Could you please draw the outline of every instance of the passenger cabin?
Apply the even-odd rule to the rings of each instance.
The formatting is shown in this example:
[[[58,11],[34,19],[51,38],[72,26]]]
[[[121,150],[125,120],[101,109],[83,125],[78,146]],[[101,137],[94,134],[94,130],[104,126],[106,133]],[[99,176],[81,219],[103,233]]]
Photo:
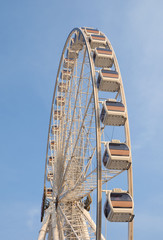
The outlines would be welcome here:
[[[109,220],[111,222],[130,222],[132,221],[134,217],[133,210],[134,207],[133,200],[130,194],[121,190],[122,189],[115,189],[111,191],[107,194],[106,201],[104,207],[104,214],[108,221]]]
[[[68,91],[69,83],[69,82],[64,83],[66,82],[60,82],[58,85],[58,91],[61,92],[67,92]]]
[[[56,110],[53,112],[53,116],[54,120],[61,120],[62,116],[62,112],[60,110]]]
[[[78,58],[78,51],[71,50],[70,48],[68,49],[67,50],[67,55],[66,53],[67,57],[67,58],[71,58],[76,59]]]
[[[63,69],[61,72],[60,78],[64,80],[70,80],[71,78],[71,70],[67,69]]]
[[[51,132],[54,136],[55,135],[59,133],[59,127],[56,125],[52,125],[51,128]]]
[[[56,150],[57,145],[56,141],[52,140],[50,142],[50,149],[52,150]]]
[[[70,44],[70,48],[71,50],[80,51],[83,49],[84,41],[84,39],[81,33],[76,33],[74,37],[73,39],[72,37]]]
[[[107,68],[111,68],[113,64],[113,55],[111,50],[106,48],[95,48],[95,50],[93,56],[94,62],[96,67]]]
[[[65,104],[65,98],[61,96],[57,96],[55,101],[56,105],[60,106],[64,106]]]
[[[99,90],[104,91],[114,92],[118,92],[118,91],[120,87],[119,76],[118,72],[110,70],[111,69],[104,68],[102,69],[100,69],[99,74],[97,80],[97,86]]]
[[[100,118],[101,122],[105,125],[116,126],[123,126],[125,123],[126,119],[126,115],[125,106],[124,107],[123,103],[119,102],[114,99],[108,99],[110,100],[105,100],[103,103],[102,112],[101,110]]]
[[[90,206],[92,202],[92,199],[89,193],[87,197],[84,201],[84,209],[87,209],[85,210],[90,211]]]
[[[92,34],[94,35],[90,35],[89,40],[90,45],[92,49],[100,47],[105,47],[106,45],[106,37],[103,35],[96,35]]]
[[[52,194],[53,192],[52,188],[47,188],[46,191],[46,197],[48,198],[52,198]]]
[[[47,177],[47,181],[49,181],[53,179],[53,174],[50,170],[50,172],[48,172]]]
[[[63,67],[66,68],[68,68],[73,69],[74,67],[75,62],[74,58],[65,58],[64,61]]]
[[[51,166],[54,164],[55,158],[51,156],[49,156],[48,161],[48,165]]]
[[[77,37],[77,43],[81,46],[79,51],[83,49],[84,43],[84,38],[82,33],[80,32],[76,35]]]
[[[103,163],[106,168],[109,169],[125,170],[129,169],[129,168],[131,164],[131,156],[130,151],[128,147],[125,143],[120,143],[120,141],[118,140],[112,140],[112,141],[107,143],[105,149],[105,151],[103,157]]]
[[[90,28],[83,28],[87,36],[91,35],[92,34],[99,35],[100,33],[100,31],[96,29]]]

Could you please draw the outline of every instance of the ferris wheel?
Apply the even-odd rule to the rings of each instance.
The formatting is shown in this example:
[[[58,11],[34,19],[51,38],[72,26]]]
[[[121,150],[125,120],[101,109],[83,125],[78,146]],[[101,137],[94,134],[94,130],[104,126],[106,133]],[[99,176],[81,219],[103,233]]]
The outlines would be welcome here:
[[[70,32],[63,49],[57,75],[52,102],[47,144],[44,181],[44,190],[42,202],[41,217],[42,226],[39,235],[38,240],[69,240],[73,239],[88,240],[96,239],[99,240],[110,239],[110,236],[106,236],[104,228],[104,221],[109,222],[126,222],[123,227],[128,229],[128,239],[133,240],[133,223],[134,213],[132,169],[132,163],[130,137],[127,109],[123,85],[119,67],[114,51],[108,39],[100,30],[84,27],[74,29]],[[114,188],[109,190],[109,183],[114,183]],[[126,174],[125,185],[121,181]],[[119,176],[122,176],[120,182],[118,182]]]

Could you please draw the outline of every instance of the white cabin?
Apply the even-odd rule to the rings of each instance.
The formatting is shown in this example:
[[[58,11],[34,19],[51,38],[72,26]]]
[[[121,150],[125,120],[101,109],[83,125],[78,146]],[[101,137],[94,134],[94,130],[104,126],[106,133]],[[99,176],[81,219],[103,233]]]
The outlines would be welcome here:
[[[56,157],[50,156],[49,155],[48,161],[48,165],[51,166],[54,164],[55,158]]]
[[[54,120],[61,120],[62,116],[62,112],[59,110],[54,110],[53,115]]]
[[[106,48],[95,48],[95,50],[93,56],[94,62],[96,67],[107,68],[111,68],[113,64],[113,55],[111,50]]]
[[[64,80],[70,80],[71,78],[72,73],[71,70],[67,69],[63,69],[61,72],[60,78]]]
[[[107,194],[106,201],[104,207],[104,214],[108,221],[109,220],[111,222],[130,222],[133,220],[134,216],[133,211],[134,207],[133,200],[130,194],[121,190],[122,189],[115,189],[111,191]]]
[[[131,164],[131,155],[129,147],[125,143],[121,143],[121,142],[116,140],[112,140],[112,141],[107,143],[105,147],[105,149],[103,157],[103,162],[104,166],[108,169],[123,170],[128,170]]]
[[[97,29],[91,28],[89,28],[85,27],[87,28],[82,28],[88,37],[89,36],[92,34],[99,35],[100,33],[101,32]]]
[[[47,174],[47,181],[49,181],[53,179],[53,172],[49,171]]]
[[[46,191],[46,197],[48,198],[52,198],[53,191],[52,188],[47,188]]]
[[[118,72],[114,71],[111,70],[107,68],[102,68],[104,69],[100,69],[99,74],[97,80],[97,86],[100,91],[114,92],[118,92],[120,87],[119,76]]]
[[[57,96],[55,101],[56,105],[60,106],[64,106],[65,104],[65,98],[61,96]]]
[[[114,99],[109,99],[111,100],[105,100],[103,103],[102,112],[101,110],[100,118],[101,122],[105,125],[116,126],[123,126],[125,123],[127,117],[125,107],[123,104],[124,103],[119,102]]]
[[[69,86],[69,82],[60,82],[58,85],[58,92],[64,92],[64,93],[68,91]]]
[[[100,47],[105,47],[106,45],[106,37],[103,35],[96,35],[92,34],[91,36],[90,34],[89,41],[90,45],[92,49]]]
[[[59,134],[59,127],[56,125],[52,125],[51,128],[51,132],[54,136],[55,135]]]
[[[73,58],[65,58],[64,61],[63,66],[64,68],[68,68],[73,69],[75,64],[75,59]]]

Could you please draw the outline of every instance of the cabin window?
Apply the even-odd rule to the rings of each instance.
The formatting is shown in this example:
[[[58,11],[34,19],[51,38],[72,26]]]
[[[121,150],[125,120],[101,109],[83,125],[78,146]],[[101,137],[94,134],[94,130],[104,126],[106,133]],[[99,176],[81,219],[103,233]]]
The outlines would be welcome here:
[[[111,143],[109,143],[109,149],[113,149],[124,150],[129,150],[128,146],[125,144]]]
[[[111,201],[132,201],[131,197],[126,193],[111,193]]]
[[[103,123],[105,112],[104,106],[101,112],[100,119]]]
[[[91,35],[91,37],[96,37],[105,39],[105,36],[101,35]]]
[[[97,86],[99,89],[100,82],[101,80],[101,76],[99,74],[97,81]]]
[[[88,28],[86,28],[86,30],[95,31],[100,31],[98,29]]]
[[[103,156],[103,161],[104,165],[106,165],[109,158],[109,154],[108,154],[107,150],[105,150],[104,157]]]
[[[108,201],[106,201],[104,208],[104,212],[106,219],[108,216],[110,211],[110,207]]]
[[[105,48],[95,48],[98,50],[110,52],[113,52],[109,49]]]
[[[104,73],[117,74],[118,74],[118,72],[111,70],[102,69],[101,72]]]
[[[46,189],[48,190],[46,191],[51,193],[53,190],[51,189]]]
[[[107,101],[106,102],[106,106],[113,106],[124,107],[124,106],[121,102]]]

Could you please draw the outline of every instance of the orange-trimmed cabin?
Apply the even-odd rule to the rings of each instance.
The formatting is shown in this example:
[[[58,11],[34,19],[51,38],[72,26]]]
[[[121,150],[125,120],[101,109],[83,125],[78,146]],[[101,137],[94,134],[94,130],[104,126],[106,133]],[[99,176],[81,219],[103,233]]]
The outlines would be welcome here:
[[[125,124],[126,118],[126,113],[124,104],[121,102],[119,102],[114,99],[108,99],[110,100],[105,100],[103,103],[102,112],[101,110],[100,118],[101,122],[105,125],[116,126],[123,126]]]
[[[133,211],[134,207],[133,200],[130,194],[121,190],[122,189],[115,189],[111,191],[108,192],[106,200],[104,207],[104,214],[107,219],[108,220],[112,222],[130,222],[133,220],[134,216]]]
[[[103,162],[104,166],[108,169],[125,170],[126,170],[130,167],[131,163],[131,155],[130,150],[126,143],[122,143],[118,140],[112,140],[112,141],[107,143],[105,147],[105,149],[103,157]]]
[[[105,68],[101,69],[100,68],[99,74],[97,80],[97,85],[98,89],[102,91],[113,92],[118,92],[120,87],[119,76],[118,72]]]

